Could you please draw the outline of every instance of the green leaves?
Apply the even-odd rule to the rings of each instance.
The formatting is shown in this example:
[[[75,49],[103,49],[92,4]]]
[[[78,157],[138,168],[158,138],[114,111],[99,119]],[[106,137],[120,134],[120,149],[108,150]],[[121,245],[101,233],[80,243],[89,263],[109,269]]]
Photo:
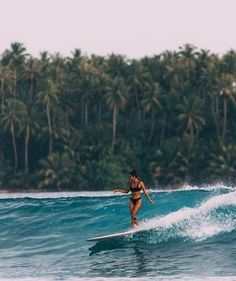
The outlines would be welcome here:
[[[77,172],[78,172],[75,160],[67,153],[59,154],[60,153],[55,153],[50,155],[45,159],[41,160],[40,163],[41,169],[37,172],[39,179],[38,184],[38,188],[63,190],[68,189],[79,188],[80,182],[78,181],[78,177]]]
[[[218,147],[218,151],[214,153],[211,153],[209,163],[209,172],[219,179],[223,177],[226,181],[230,181],[234,179],[235,179],[236,169],[236,145],[234,144],[227,144],[229,145],[225,146]]]
[[[77,48],[70,57],[64,57],[57,53],[53,55],[43,51],[38,59],[28,55],[23,44],[14,42],[2,55],[0,61],[0,95],[1,99],[0,122],[0,180],[5,179],[4,185],[20,185],[31,184],[40,188],[108,188],[112,186],[126,184],[127,170],[135,168],[146,177],[146,182],[164,185],[179,185],[187,178],[194,182],[207,180],[210,175],[223,179],[233,177],[236,167],[235,159],[236,119],[236,55],[233,50],[221,57],[188,44],[173,52],[167,51],[157,55],[140,59],[128,59],[120,55],[112,54],[106,57],[94,55],[88,56]]]

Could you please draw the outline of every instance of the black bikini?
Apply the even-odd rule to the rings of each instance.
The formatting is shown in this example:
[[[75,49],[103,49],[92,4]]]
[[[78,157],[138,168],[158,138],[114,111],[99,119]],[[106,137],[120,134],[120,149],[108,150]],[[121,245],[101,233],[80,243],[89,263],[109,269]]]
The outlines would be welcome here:
[[[141,198],[142,197],[136,198],[138,199],[133,199],[131,196],[130,199],[135,206],[136,204]]]
[[[140,189],[139,185],[141,181],[139,181],[137,185],[137,187],[132,187],[130,184],[130,190],[132,193],[135,192],[140,192],[141,191],[141,187]],[[133,199],[131,196],[130,199],[135,206],[136,204],[141,198],[142,197],[136,198],[138,199]]]

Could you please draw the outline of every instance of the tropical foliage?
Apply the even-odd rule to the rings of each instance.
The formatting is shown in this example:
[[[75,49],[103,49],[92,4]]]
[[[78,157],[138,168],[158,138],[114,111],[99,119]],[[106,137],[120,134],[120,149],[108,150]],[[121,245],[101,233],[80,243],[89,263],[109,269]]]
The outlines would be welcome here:
[[[199,50],[190,44],[180,47],[179,51],[167,51],[157,55],[140,59],[129,59],[123,56],[112,54],[106,57],[94,55],[88,56],[76,48],[69,58],[57,54],[41,53],[37,59],[30,55],[23,44],[15,42],[0,56],[0,186],[10,188],[32,188],[61,190],[66,189],[102,189],[127,184],[128,170],[135,168],[147,184],[158,186],[178,186],[184,183],[209,183],[216,180],[234,182],[236,165],[236,52],[231,50],[221,57],[206,50]]]

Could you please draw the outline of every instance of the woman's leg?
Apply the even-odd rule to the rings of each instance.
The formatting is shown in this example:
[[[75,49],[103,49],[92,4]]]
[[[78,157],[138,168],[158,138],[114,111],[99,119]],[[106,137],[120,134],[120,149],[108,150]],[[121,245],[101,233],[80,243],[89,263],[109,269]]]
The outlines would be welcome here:
[[[138,226],[139,224],[137,219],[136,216],[142,205],[142,201],[140,200],[138,201],[137,201],[132,210],[132,217],[134,222],[135,223],[133,224]]]
[[[133,219],[132,215],[134,207],[134,203],[130,200],[130,208],[131,222],[131,226],[133,229],[134,225]]]
[[[141,207],[142,203],[142,201],[140,200],[137,201],[135,205],[130,199],[130,206],[131,222],[131,226],[133,227],[138,226],[138,221],[136,217],[137,212],[138,212]]]

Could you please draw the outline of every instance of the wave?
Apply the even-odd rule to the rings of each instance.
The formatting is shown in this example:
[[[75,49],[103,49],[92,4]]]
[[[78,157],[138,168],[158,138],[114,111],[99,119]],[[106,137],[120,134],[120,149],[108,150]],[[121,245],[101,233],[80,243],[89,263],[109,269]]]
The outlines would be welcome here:
[[[214,280],[228,280],[218,276],[218,272],[223,275],[231,275],[235,273],[235,264],[234,259],[236,236],[236,190],[223,190],[219,192],[217,188],[217,192],[204,192],[186,191],[170,193],[153,194],[156,205],[144,204],[138,218],[149,218],[140,222],[140,229],[144,232],[135,232],[129,237],[108,242],[106,245],[96,243],[95,245],[85,241],[90,237],[122,231],[129,225],[127,198],[118,198],[111,192],[102,192],[90,193],[81,192],[71,192],[31,194],[33,197],[24,199],[28,194],[16,194],[9,199],[9,193],[7,199],[1,201],[0,216],[0,245],[1,249],[0,260],[0,281],[5,277],[9,280],[22,280],[17,277],[31,276],[30,280],[59,280],[62,275],[64,280],[129,280],[124,275],[135,276],[136,271],[129,265],[136,264],[137,258],[145,257],[144,275],[150,269],[150,276],[143,278],[137,278],[133,280],[157,280],[172,280],[169,275],[161,276],[169,271],[163,271],[159,261],[164,261],[163,265],[176,265],[181,274],[175,277],[180,280],[211,280],[204,277],[195,278],[202,269],[206,259],[210,258],[213,268],[223,269],[215,273]],[[204,273],[209,274],[212,269],[207,267]],[[184,272],[197,275],[185,277]],[[186,272],[181,264],[188,265]],[[113,276],[108,273],[115,269]],[[227,265],[233,264],[228,270]],[[115,264],[110,262],[115,259]],[[199,255],[195,255],[197,250]]]
[[[225,190],[230,191],[235,190],[235,187],[233,186],[228,186],[222,183],[218,183],[214,184],[208,185],[210,184],[203,185],[205,184],[198,186],[200,185],[193,185],[185,184],[181,187],[175,188],[176,187],[164,189],[152,188],[151,187],[150,191],[155,192],[175,192],[188,191],[192,191],[196,190],[199,191],[204,191]]]
[[[104,197],[117,196],[111,191],[77,191],[71,192],[66,191],[62,192],[22,192],[2,193],[0,195],[0,199],[17,199],[24,198],[43,199],[52,199],[65,198],[84,197]]]
[[[158,243],[175,239],[182,239],[196,241],[202,241],[213,237],[223,233],[231,233],[236,227],[236,191],[228,193],[214,196],[194,208],[184,207],[179,210],[160,217],[157,217],[141,222],[137,231],[143,230],[146,235],[137,235],[142,237],[150,243]]]
[[[67,192],[69,191],[57,192],[18,192],[0,193],[0,200],[3,199],[14,199],[22,198],[45,199],[51,199],[77,197],[105,197],[126,196],[125,194],[113,193],[112,189],[111,191],[75,191]],[[235,190],[235,187],[231,186],[227,186],[223,184],[219,183],[218,184],[212,185],[193,186],[189,185],[183,185],[183,187],[176,188],[176,187],[165,189],[161,189],[157,187],[151,187],[148,192],[155,193],[178,192],[187,191],[206,191],[223,190],[230,191]]]
[[[121,206],[117,204],[117,199],[102,201],[103,200],[79,199],[81,198],[68,200],[64,198],[81,197],[79,192],[73,193],[62,193],[40,194],[33,194],[34,198],[46,199],[55,198],[60,198],[57,200],[40,201],[28,200],[10,200],[3,203],[1,209],[1,226],[2,230],[1,237],[10,237],[17,229],[21,228],[23,237],[30,235],[34,238],[33,232],[25,232],[24,226],[28,225],[28,229],[33,229],[35,233],[39,233],[42,235],[52,235],[51,231],[54,232],[60,231],[60,238],[71,233],[73,241],[77,239],[72,234],[83,226],[83,232],[87,231],[85,235],[90,236],[91,228],[101,229],[105,231],[104,224],[110,232],[114,232],[110,227],[111,212],[115,212],[115,209],[119,210],[116,216],[120,218],[124,218],[122,211],[127,213],[125,200]],[[181,202],[180,209],[173,211],[167,209],[165,215],[160,215],[141,221],[138,230],[143,230],[142,234],[138,232],[133,234],[132,239],[141,240],[148,243],[154,243],[169,242],[177,239],[199,242],[223,234],[232,233],[236,228],[236,190],[221,194],[208,194],[201,203],[196,204],[192,207],[185,207],[184,205],[187,201]],[[152,210],[152,212],[158,213],[162,207],[156,204]],[[185,200],[189,200],[188,197],[192,197],[191,193],[186,194]],[[168,193],[165,199],[171,203]],[[24,198],[27,194],[19,194]],[[96,210],[96,216],[93,215]],[[13,194],[10,198],[14,198]],[[171,201],[174,202],[179,199]],[[96,199],[98,194],[96,193]]]

